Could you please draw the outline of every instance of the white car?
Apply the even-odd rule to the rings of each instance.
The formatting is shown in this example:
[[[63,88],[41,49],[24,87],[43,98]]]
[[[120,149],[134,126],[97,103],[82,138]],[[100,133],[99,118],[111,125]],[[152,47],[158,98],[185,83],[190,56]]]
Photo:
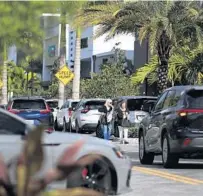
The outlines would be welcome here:
[[[97,98],[93,98],[91,99],[84,99],[79,102],[73,113],[71,117],[71,129],[76,131],[76,133],[80,133],[87,132],[92,133],[90,132],[95,132],[100,118],[101,114],[98,110],[99,108],[103,107],[106,100],[104,99]]]
[[[56,115],[55,124],[55,130],[62,130],[63,132],[70,131],[70,118],[72,114],[72,113],[79,101],[80,100],[75,100],[69,99],[61,106],[60,110],[59,107]]]
[[[51,184],[50,188],[54,188],[58,187],[62,188],[78,186],[93,187],[96,189],[103,187],[111,193],[122,193],[130,190],[131,162],[129,158],[121,151],[119,147],[115,146],[111,141],[108,141],[91,136],[71,133],[67,133],[55,132],[49,134],[45,132],[43,138],[43,143],[45,155],[44,166],[41,172],[43,173],[49,169],[55,166],[59,157],[68,146],[81,139],[85,139],[86,142],[82,150],[77,155],[77,160],[89,154],[95,154],[100,155],[104,158],[96,162],[84,169],[88,169],[87,175],[85,179],[81,178],[83,174],[79,172],[73,179],[68,179],[62,182],[55,184]],[[20,154],[25,138],[25,134],[29,131],[31,131],[32,125],[26,123],[25,120],[18,116],[8,112],[0,108],[0,152],[3,156],[7,164],[15,157]],[[15,166],[11,166],[10,174],[12,183],[15,183]],[[106,172],[100,172],[101,170]]]
[[[51,113],[53,113],[54,121],[55,122],[58,109],[57,110],[58,106],[58,99],[47,99],[46,101],[48,105],[52,110],[53,108],[53,112]]]

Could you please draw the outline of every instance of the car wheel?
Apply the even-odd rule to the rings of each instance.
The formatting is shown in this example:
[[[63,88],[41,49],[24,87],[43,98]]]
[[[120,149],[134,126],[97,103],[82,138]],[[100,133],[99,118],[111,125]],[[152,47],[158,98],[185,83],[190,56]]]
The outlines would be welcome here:
[[[64,118],[63,125],[62,132],[66,132],[67,130],[67,124]]]
[[[110,194],[112,190],[111,182],[111,173],[110,168],[106,162],[105,160],[101,159],[102,160],[97,160],[92,164],[85,167],[74,173],[68,177],[67,184],[67,188],[82,187],[89,188],[97,191],[102,193],[106,195]]]
[[[146,152],[145,147],[144,136],[142,132],[141,131],[139,138],[139,159],[141,164],[149,165],[153,164],[154,158],[154,153],[150,153],[152,152],[148,153]]]
[[[172,168],[178,165],[179,159],[178,155],[174,154],[173,155],[170,151],[170,148],[168,135],[166,132],[163,137],[162,146],[162,160],[164,168]]]
[[[75,123],[75,132],[77,133],[81,133],[81,128],[80,130],[79,125],[77,121]]]
[[[58,125],[57,118],[54,123],[54,130],[57,131],[59,130]]]
[[[103,133],[102,127],[101,123],[98,123],[96,130],[96,137],[100,138],[104,138]]]

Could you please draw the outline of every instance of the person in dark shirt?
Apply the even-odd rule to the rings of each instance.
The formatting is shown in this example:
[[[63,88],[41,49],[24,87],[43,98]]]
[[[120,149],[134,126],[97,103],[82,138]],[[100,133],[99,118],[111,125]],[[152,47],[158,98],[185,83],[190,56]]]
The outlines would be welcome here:
[[[102,114],[101,118],[101,122],[103,130],[104,139],[109,140],[111,135],[111,123],[113,115],[113,108],[112,101],[111,99],[107,99],[103,107],[99,109],[99,112],[103,113]]]
[[[127,103],[125,100],[121,103],[120,107],[117,108],[117,114],[118,124],[119,134],[120,142],[122,143],[126,143],[127,145],[128,141],[127,143],[128,135],[128,130],[129,124],[128,126],[129,120],[128,122],[129,115],[129,111],[127,107]],[[123,137],[124,135],[124,139]]]

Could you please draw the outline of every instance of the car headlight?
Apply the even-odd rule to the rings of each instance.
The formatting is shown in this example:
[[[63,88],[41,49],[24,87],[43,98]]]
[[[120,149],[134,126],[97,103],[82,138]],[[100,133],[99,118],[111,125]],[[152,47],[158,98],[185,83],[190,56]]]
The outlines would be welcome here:
[[[124,152],[118,147],[114,148],[113,149],[114,152],[118,158],[125,158],[126,157]]]

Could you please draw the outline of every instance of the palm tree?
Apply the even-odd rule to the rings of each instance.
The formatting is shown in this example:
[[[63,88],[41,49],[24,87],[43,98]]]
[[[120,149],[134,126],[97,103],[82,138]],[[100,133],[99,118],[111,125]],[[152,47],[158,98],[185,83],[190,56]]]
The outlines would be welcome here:
[[[172,85],[177,84],[190,84],[188,85],[202,84],[203,80],[203,68],[202,70],[203,64],[203,48],[199,46],[199,47],[196,48],[191,50],[188,46],[184,46],[175,50],[173,54],[171,56],[168,63],[169,64],[168,69],[167,77],[169,81]],[[135,85],[139,85],[140,84],[144,81],[147,76],[148,78],[149,84],[157,83],[159,79],[157,70],[159,67],[158,56],[154,55],[151,59],[149,63],[138,69],[137,69],[136,73],[132,76],[132,81]]]
[[[159,93],[167,87],[167,77],[168,63],[170,56],[170,54],[177,46],[185,44],[185,40],[187,40],[187,44],[194,43],[193,49],[198,44],[202,44],[202,38],[201,29],[199,23],[203,24],[200,19],[202,16],[202,11],[198,2],[191,1],[191,2],[162,1],[155,1],[151,2],[137,1],[138,2],[123,3],[119,3],[114,4],[110,2],[108,4],[104,5],[93,6],[83,11],[84,17],[89,23],[98,24],[100,27],[97,36],[107,33],[107,40],[118,34],[127,33],[138,34],[138,38],[141,42],[148,38],[152,56],[156,51],[159,60],[158,75],[159,79],[158,84]]]
[[[0,49],[3,54],[2,59],[3,59],[2,76],[3,85],[2,88],[2,101],[1,99],[2,104],[7,104],[7,62],[8,58],[7,51],[8,47],[16,44],[19,43],[25,32],[32,32],[36,34],[40,32],[40,28],[38,19],[39,15],[39,8],[45,8],[46,3],[41,2],[37,3],[38,2],[19,2],[15,1],[11,2],[3,1],[5,2],[0,2],[0,11],[4,19],[0,21],[1,30],[2,29],[4,29],[0,32],[0,36],[1,44]]]
[[[59,7],[61,27],[61,44],[60,63],[60,67],[62,67],[65,63],[66,65],[66,24],[69,24],[76,32],[76,47],[75,51],[74,68],[74,74],[75,76],[73,80],[73,85],[72,98],[75,99],[79,99],[80,93],[79,95],[80,89],[80,54],[81,48],[80,43],[81,45],[81,39],[82,23],[76,23],[75,20],[76,16],[80,11],[87,3],[86,1],[63,1],[59,2],[56,2],[60,4],[56,5]],[[64,102],[64,85],[60,83],[59,86],[59,100],[63,100]]]

